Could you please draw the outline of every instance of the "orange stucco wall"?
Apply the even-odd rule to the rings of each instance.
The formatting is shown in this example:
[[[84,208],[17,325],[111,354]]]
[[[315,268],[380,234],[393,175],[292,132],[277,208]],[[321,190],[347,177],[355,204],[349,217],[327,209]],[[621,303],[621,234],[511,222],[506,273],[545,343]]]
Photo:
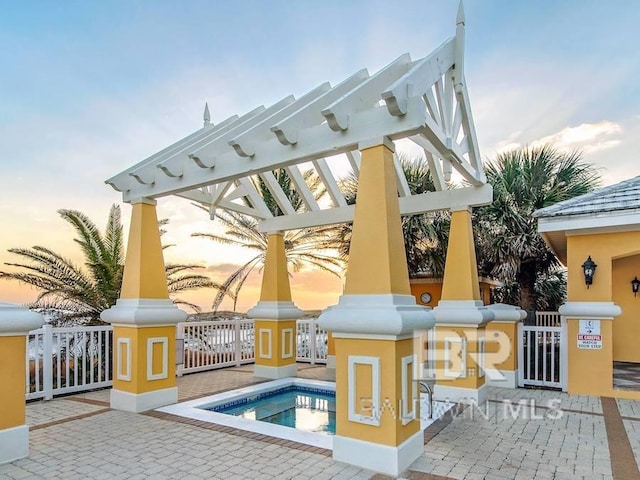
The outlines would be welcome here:
[[[622,308],[622,314],[613,320],[613,361],[640,362],[640,349],[637,342],[640,338],[640,295],[634,297],[631,288],[631,280],[636,276],[640,276],[640,255],[627,256],[613,261],[612,272],[612,297],[614,302]]]
[[[432,307],[436,307],[442,296],[442,282],[432,283],[425,283],[423,279],[411,279],[410,282],[411,294],[416,298],[416,302],[420,305],[424,305]],[[486,306],[491,303],[490,295],[491,285],[481,281],[479,282],[481,299]],[[422,302],[421,297],[424,293],[428,293],[431,295],[431,299],[428,303]]]
[[[640,333],[640,325],[636,325],[640,317],[640,298],[633,298],[630,282],[640,271],[640,231],[629,231],[567,236],[568,302],[613,302],[622,308],[622,314],[612,320],[601,320],[601,331],[603,348],[599,350],[585,350],[577,348],[578,319],[568,318],[568,392],[573,394],[604,395],[631,398],[640,398],[639,393],[616,390],[612,387],[613,360],[640,361],[640,355],[634,347]],[[597,265],[592,285],[588,289],[585,284],[582,265],[589,255]]]

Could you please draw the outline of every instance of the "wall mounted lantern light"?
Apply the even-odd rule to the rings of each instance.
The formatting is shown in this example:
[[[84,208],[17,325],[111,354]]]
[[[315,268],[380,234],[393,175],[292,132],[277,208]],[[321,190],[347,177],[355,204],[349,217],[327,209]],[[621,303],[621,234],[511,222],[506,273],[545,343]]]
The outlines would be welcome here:
[[[632,291],[634,295],[634,297],[637,296],[640,286],[640,279],[639,281],[636,275],[635,278],[631,281]]]
[[[585,283],[588,289],[592,283],[596,268],[597,268],[597,264],[592,260],[589,254],[588,258],[582,265],[583,270],[585,279]]]

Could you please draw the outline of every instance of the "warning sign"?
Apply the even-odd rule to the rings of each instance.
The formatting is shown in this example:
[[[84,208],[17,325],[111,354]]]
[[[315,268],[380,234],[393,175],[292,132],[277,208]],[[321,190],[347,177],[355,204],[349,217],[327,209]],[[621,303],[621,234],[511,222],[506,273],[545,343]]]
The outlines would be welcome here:
[[[577,338],[577,347],[580,349],[602,349],[602,337],[600,334],[600,320],[579,320],[579,330]]]
[[[578,334],[578,341],[577,345],[579,349],[602,349],[602,339],[601,335],[584,335]]]

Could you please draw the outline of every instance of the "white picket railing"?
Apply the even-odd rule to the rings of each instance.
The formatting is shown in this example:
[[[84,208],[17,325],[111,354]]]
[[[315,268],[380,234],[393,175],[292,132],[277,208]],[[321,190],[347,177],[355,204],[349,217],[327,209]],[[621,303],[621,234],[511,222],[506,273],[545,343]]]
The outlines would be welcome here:
[[[112,386],[112,326],[56,328],[46,325],[29,333],[26,366],[27,399],[50,399],[56,395],[83,391]],[[178,375],[252,363],[255,361],[255,329],[254,320],[248,319],[183,322],[177,325],[176,337],[180,347],[176,363]],[[297,320],[296,345],[296,360],[313,364],[326,363],[328,346],[328,333],[318,327],[316,319]]]
[[[320,329],[315,318],[309,319],[301,319],[296,321],[297,331],[296,361],[302,362],[326,364],[328,352],[328,331]]]
[[[254,321],[249,319],[234,319],[236,320],[195,322],[180,322],[177,327],[177,339],[184,339],[184,357],[182,365],[178,367],[178,375],[214,369],[240,365],[254,362]]]
[[[555,327],[561,327],[561,318],[559,312],[547,311],[539,311],[541,312],[536,312],[535,316],[536,326]]]
[[[108,326],[52,328],[49,324],[30,332],[28,338],[26,369],[26,399],[50,399],[55,395],[84,391],[111,386],[112,382],[111,360],[112,354],[112,327]]]
[[[184,354],[183,364],[178,367],[178,375],[252,363],[255,361],[254,352],[255,344],[254,321],[247,319],[237,319],[224,321],[185,322],[178,324],[177,338],[184,340]],[[328,346],[328,333],[318,327],[316,319],[297,320],[296,344],[296,361],[318,364],[326,363]]]
[[[556,326],[535,326],[519,324],[518,364],[519,368],[519,387],[532,386],[558,388],[565,388],[565,376],[566,346],[566,327],[562,325]]]

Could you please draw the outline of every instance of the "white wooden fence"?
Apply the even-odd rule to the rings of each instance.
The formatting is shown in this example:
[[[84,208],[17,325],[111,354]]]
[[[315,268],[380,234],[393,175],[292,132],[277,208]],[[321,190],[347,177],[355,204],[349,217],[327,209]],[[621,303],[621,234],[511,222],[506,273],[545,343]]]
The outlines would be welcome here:
[[[561,317],[559,312],[547,311],[542,311],[540,312],[536,312],[535,316],[536,326],[555,327],[561,327]]]
[[[523,387],[530,386],[557,388],[565,389],[566,347],[566,330],[564,325],[553,326],[525,325],[519,324],[518,362],[519,370],[519,386]]]
[[[108,326],[52,328],[49,324],[30,332],[28,338],[26,369],[26,399],[50,399],[56,395],[107,387],[112,385],[111,361],[112,357],[112,327]]]
[[[183,364],[178,366],[178,375],[247,364],[255,361],[254,353],[255,345],[254,320],[248,319],[232,319],[223,321],[185,322],[178,324],[177,339],[184,339],[184,359]],[[317,363],[326,363],[328,339],[328,333],[318,327],[316,319],[302,319],[297,321],[297,333],[296,360],[300,362]]]
[[[182,365],[178,367],[178,375],[214,369],[240,365],[254,362],[254,321],[249,319],[234,319],[222,321],[188,322],[182,322],[177,325],[177,339],[184,339],[184,357]]]
[[[302,362],[326,364],[328,352],[328,331],[319,328],[317,324],[317,319],[314,318],[310,319],[303,319],[297,320],[297,346],[296,361]]]
[[[26,399],[50,399],[54,396],[112,386],[112,326],[54,328],[46,325],[29,333],[26,363]],[[254,362],[255,337],[254,319],[234,319],[224,321],[182,322],[177,325],[176,338],[183,347],[177,362],[177,375],[246,364]],[[313,363],[326,363],[328,344],[328,333],[318,327],[316,319],[297,320],[297,334],[296,361]]]

